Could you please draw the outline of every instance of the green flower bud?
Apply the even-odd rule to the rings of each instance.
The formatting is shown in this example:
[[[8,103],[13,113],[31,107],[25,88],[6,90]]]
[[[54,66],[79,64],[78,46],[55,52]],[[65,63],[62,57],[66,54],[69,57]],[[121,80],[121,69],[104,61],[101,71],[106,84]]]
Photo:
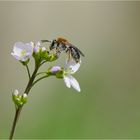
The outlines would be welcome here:
[[[23,103],[24,105],[27,101],[27,95],[28,94],[24,93],[21,98],[21,100]]]
[[[58,72],[57,71],[56,76],[58,78],[63,78],[64,74],[64,71],[62,70]]]
[[[16,109],[17,109],[23,106],[27,101],[27,94],[23,93],[25,94],[20,95],[18,90],[15,90],[13,93],[12,97],[13,99],[14,105],[15,103]]]
[[[49,52],[44,48],[46,47],[43,47],[40,54],[41,59],[41,61],[46,60],[47,60],[49,56]]]
[[[48,55],[47,61],[51,62],[57,60],[58,58],[59,57],[55,54],[52,54]]]
[[[52,66],[54,67],[50,67],[47,71],[46,73],[49,75],[54,75],[58,78],[63,78],[64,72],[63,68],[62,68],[59,66]]]

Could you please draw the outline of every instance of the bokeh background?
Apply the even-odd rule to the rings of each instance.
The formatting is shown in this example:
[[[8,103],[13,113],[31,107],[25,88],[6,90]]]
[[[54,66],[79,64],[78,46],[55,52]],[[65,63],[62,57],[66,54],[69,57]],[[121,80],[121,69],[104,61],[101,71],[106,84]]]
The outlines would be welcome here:
[[[66,38],[81,49],[84,52],[85,56],[82,60],[82,64],[79,71],[74,76],[76,77],[80,84],[82,91],[81,93],[77,93],[74,89],[68,89],[64,84],[63,80],[59,80],[53,77],[43,80],[32,89],[27,104],[25,105],[17,126],[15,136],[14,138],[42,138],[46,139],[57,138],[61,139],[68,138],[140,138],[140,2],[96,2],[98,1],[90,2],[66,2],[62,1],[57,2],[53,1],[39,2],[35,1],[29,2],[1,2],[0,3],[0,138],[8,138],[14,115],[14,105],[11,99],[11,94],[14,89],[18,89],[23,92],[28,79],[26,69],[10,55],[13,46],[15,42],[20,41],[26,42],[33,41],[37,41],[41,39],[53,39],[59,36]],[[46,65],[41,69],[43,70],[51,65],[60,64],[63,66],[65,56],[56,62]],[[34,65],[32,60],[30,66],[32,70]]]

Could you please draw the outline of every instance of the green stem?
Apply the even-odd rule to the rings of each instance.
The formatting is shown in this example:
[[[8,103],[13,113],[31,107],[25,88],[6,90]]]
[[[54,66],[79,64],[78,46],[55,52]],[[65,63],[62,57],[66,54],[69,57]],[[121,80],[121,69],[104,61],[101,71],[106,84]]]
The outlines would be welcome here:
[[[35,81],[33,82],[32,87],[38,82],[43,79],[49,76],[50,75],[47,75],[43,76],[39,78]]]
[[[25,93],[28,95],[31,88],[34,80],[36,76],[36,74],[39,68],[40,67],[36,66],[31,78],[30,79],[28,83],[24,92]]]
[[[40,72],[35,75],[37,76],[41,74],[46,74],[46,72]]]
[[[28,65],[25,65],[27,70],[29,79],[31,78],[31,77]]]
[[[18,118],[19,118],[21,110],[22,110],[22,107],[21,107],[16,110],[14,119],[12,127],[10,134],[10,135],[9,139],[12,140],[15,130]],[[35,65],[35,69],[30,79],[29,80],[28,84],[27,85],[24,94],[25,92],[28,96],[30,89],[31,91],[32,85],[36,76],[36,74],[39,68],[39,65]]]
[[[12,127],[10,134],[9,140],[12,140],[14,133],[17,122],[22,108],[18,108],[20,109],[16,109],[15,115]]]
[[[40,65],[42,65],[48,61],[45,61],[47,60],[43,61]]]

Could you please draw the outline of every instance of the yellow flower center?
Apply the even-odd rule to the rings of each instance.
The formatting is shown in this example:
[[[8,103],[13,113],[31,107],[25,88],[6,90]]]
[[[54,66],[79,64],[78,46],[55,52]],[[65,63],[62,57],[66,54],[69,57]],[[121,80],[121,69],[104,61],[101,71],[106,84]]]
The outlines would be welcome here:
[[[26,55],[26,51],[24,50],[21,51],[21,56],[25,56]]]

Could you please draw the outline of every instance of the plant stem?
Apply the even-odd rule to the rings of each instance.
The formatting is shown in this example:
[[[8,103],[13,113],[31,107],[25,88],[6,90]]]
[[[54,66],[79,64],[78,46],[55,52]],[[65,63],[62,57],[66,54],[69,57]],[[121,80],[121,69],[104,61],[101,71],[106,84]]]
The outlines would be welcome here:
[[[37,72],[39,68],[40,67],[36,66],[31,78],[30,79],[28,83],[24,92],[25,93],[28,95],[31,88],[34,80],[36,76]]]
[[[50,75],[47,75],[43,76],[39,78],[35,81],[33,82],[32,87],[38,82],[43,79],[49,76]]]
[[[37,76],[41,74],[46,74],[46,72],[40,72],[35,75]]]
[[[42,65],[48,61],[44,61],[39,65]]]
[[[10,134],[9,140],[12,140],[15,130],[18,119],[20,115],[20,113],[22,109],[22,107],[21,107],[17,109],[16,110],[15,115],[12,127]],[[31,91],[32,85],[36,76],[37,72],[39,68],[39,65],[35,65],[35,69],[30,79],[29,80],[28,84],[27,85],[24,94],[25,92],[28,96],[30,89]]]
[[[12,127],[10,134],[9,140],[12,140],[14,133],[15,128],[20,114],[22,108],[18,108],[20,109],[16,109],[15,115]]]
[[[29,79],[31,78],[31,77],[28,65],[25,65],[27,70]]]

